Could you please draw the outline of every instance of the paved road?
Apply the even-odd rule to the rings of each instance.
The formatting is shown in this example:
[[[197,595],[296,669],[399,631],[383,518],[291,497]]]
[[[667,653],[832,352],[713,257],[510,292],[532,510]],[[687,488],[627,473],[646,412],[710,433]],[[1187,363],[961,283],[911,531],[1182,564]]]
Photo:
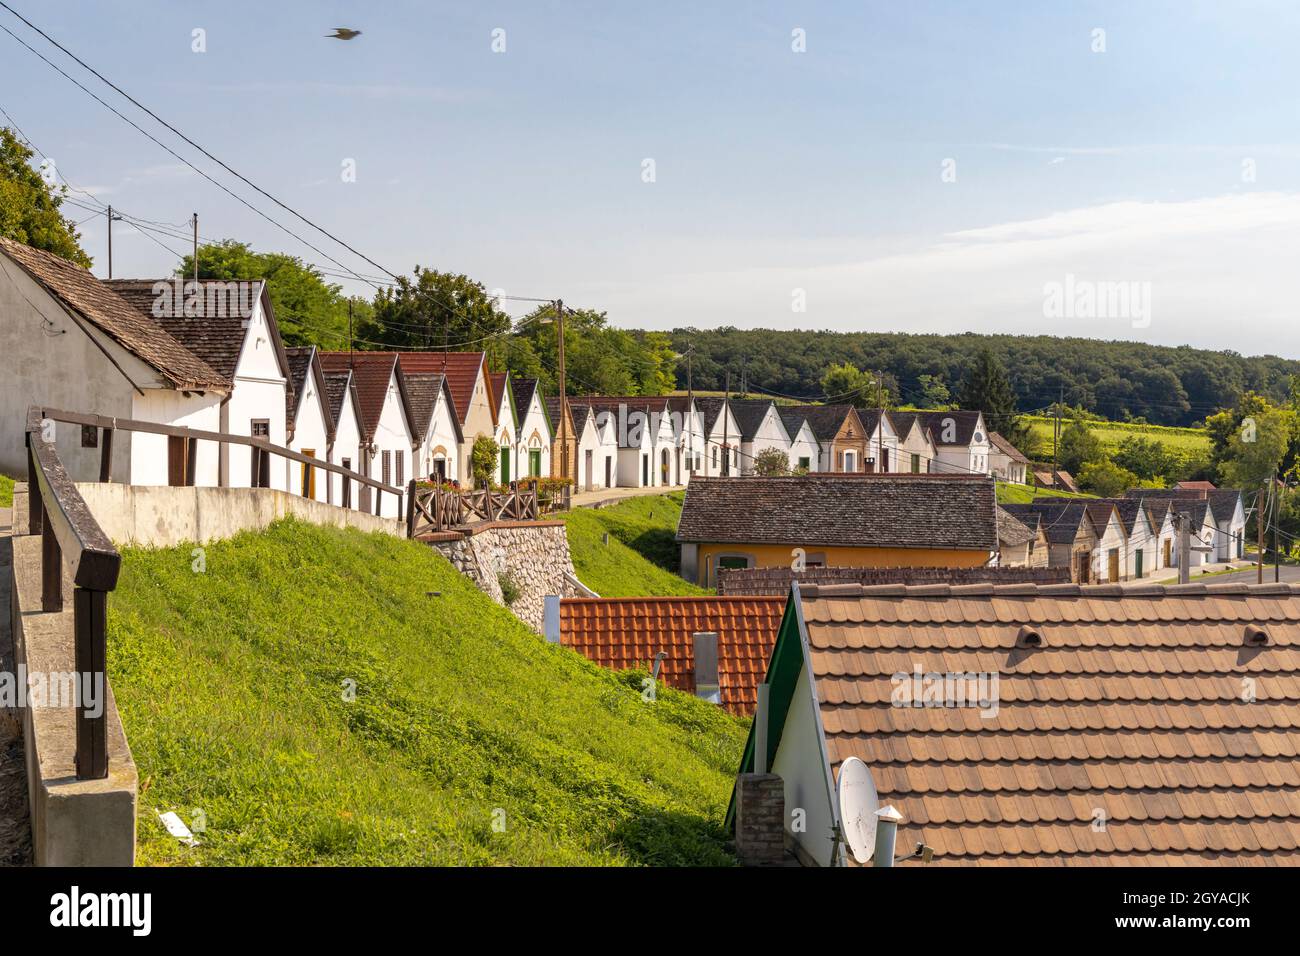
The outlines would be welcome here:
[[[24,753],[21,728],[16,712],[0,706],[0,867],[30,865],[31,852]],[[10,630],[10,611],[12,558],[11,539],[9,535],[10,509],[4,507],[0,512],[0,672],[14,673],[15,668]]]
[[[1258,575],[1255,566],[1249,569],[1228,574],[1222,574],[1205,578],[1203,583],[1207,584],[1234,583],[1243,583],[1252,584],[1257,583]],[[1280,580],[1284,583],[1300,583],[1300,566],[1284,565],[1280,569]],[[1274,568],[1270,565],[1265,565],[1263,579],[1265,583],[1274,583]],[[1193,581],[1199,580],[1193,577]]]

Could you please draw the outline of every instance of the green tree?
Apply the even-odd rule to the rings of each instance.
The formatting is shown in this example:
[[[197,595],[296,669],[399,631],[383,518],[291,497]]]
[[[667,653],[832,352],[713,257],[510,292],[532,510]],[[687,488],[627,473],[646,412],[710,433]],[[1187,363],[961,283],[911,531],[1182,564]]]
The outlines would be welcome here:
[[[957,395],[958,406],[962,409],[982,411],[988,428],[1000,434],[1019,447],[1029,429],[1021,427],[1017,413],[1016,397],[1009,378],[1001,363],[989,348],[984,348],[978,353],[963,379]]]
[[[1139,478],[1133,472],[1119,466],[1112,461],[1104,459],[1083,464],[1076,475],[1081,490],[1103,497],[1120,497],[1127,489],[1139,486]]]
[[[761,476],[782,476],[790,474],[789,458],[786,452],[774,447],[769,447],[760,452],[755,456],[753,464],[755,473]]]
[[[471,449],[471,472],[476,488],[490,487],[499,462],[500,448],[491,436],[480,433],[476,436]]]
[[[667,333],[626,331],[609,326],[606,313],[589,309],[565,308],[566,390],[568,394],[642,395],[660,395],[674,388],[676,356]],[[557,331],[553,304],[544,304],[522,319],[518,331],[503,348],[503,364],[517,377],[540,377],[546,390],[554,395],[557,385]]]
[[[1245,417],[1236,431],[1229,436],[1223,456],[1218,465],[1220,482],[1226,486],[1249,490],[1259,488],[1279,474],[1295,429],[1295,413],[1288,409],[1272,407],[1260,413]]]
[[[203,280],[250,281],[265,279],[281,335],[287,345],[315,344],[326,350],[340,350],[348,347],[348,315],[349,299],[342,294],[341,285],[327,282],[317,268],[297,257],[282,253],[258,253],[245,243],[228,239],[221,242],[201,245],[198,250],[199,276]],[[355,330],[370,317],[371,305],[364,298],[353,298],[354,338],[363,337]],[[193,255],[186,255],[180,265],[181,275],[193,275]]]
[[[63,216],[60,208],[66,196],[67,186],[54,186],[31,166],[33,151],[18,140],[9,128],[0,127],[0,236],[52,253],[86,268],[92,266],[92,260],[80,246],[80,237],[72,220]]]
[[[831,402],[851,404],[860,409],[887,409],[893,407],[894,403],[888,381],[880,373],[860,370],[849,361],[842,364],[833,364],[827,368],[819,383],[823,392]]]
[[[1060,468],[1075,474],[1080,473],[1084,465],[1100,462],[1106,457],[1103,442],[1088,426],[1082,419],[1075,419],[1062,429],[1057,458]]]
[[[928,374],[921,374],[918,378],[920,390],[921,407],[928,409],[947,410],[952,400],[950,391],[939,376]]]
[[[1157,440],[1138,435],[1131,435],[1121,440],[1111,456],[1115,464],[1132,472],[1140,478],[1146,480],[1163,479],[1167,481],[1178,473],[1183,464],[1183,459]]]
[[[440,349],[445,346],[454,351],[488,351],[494,367],[505,367],[502,360],[506,351],[502,341],[511,330],[511,320],[481,283],[459,274],[445,273],[416,266],[413,277],[400,276],[394,287],[381,289],[375,297],[372,314],[361,326],[360,337],[368,341],[371,348]]]

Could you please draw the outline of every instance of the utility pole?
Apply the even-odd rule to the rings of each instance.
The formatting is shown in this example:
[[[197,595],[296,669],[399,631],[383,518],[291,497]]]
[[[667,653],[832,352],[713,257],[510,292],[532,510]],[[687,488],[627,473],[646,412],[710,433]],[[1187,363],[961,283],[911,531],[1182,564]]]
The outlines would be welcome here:
[[[1257,524],[1257,583],[1263,584],[1264,535],[1263,512],[1265,505],[1264,495],[1267,485],[1261,488],[1260,497],[1256,501]]]
[[[1190,560],[1191,550],[1190,539],[1191,535],[1190,528],[1190,512],[1179,512],[1176,516],[1178,536],[1178,550],[1179,584],[1190,584]]]
[[[565,369],[564,309],[562,300],[556,299],[554,305],[556,316],[557,340],[557,367],[560,414],[559,430],[561,438],[559,444],[562,455],[562,468],[561,477],[569,477],[569,460],[567,414],[567,395]]]
[[[199,242],[198,229],[198,215],[196,211],[192,214],[193,230],[193,249],[194,271],[194,280],[197,285],[199,277],[198,240]]]
[[[1274,490],[1276,501],[1272,512],[1275,583],[1280,583],[1280,552],[1279,529],[1280,510],[1282,502],[1282,494],[1285,489],[1285,483],[1278,487],[1275,475]]]
[[[348,305],[348,341],[349,363],[349,371],[353,370],[353,299],[349,296]]]
[[[694,418],[692,368],[692,356],[694,347],[692,342],[689,346],[685,356],[688,364],[688,383],[687,426],[686,431],[687,435],[688,471],[692,477],[695,472],[695,463],[693,434]]]
[[[115,220],[120,221],[122,217],[114,214],[111,204],[107,208],[108,230],[108,277],[111,281],[113,277],[113,254],[112,225]]]
[[[723,451],[723,459],[721,473],[724,477],[730,475],[730,453],[728,428],[729,422],[730,374],[729,370],[726,374],[724,404],[721,411],[724,422]]]
[[[1060,420],[1061,406],[1063,402],[1063,384],[1059,391],[1058,403],[1056,403],[1055,412],[1053,448],[1052,483],[1052,487],[1055,491],[1057,484],[1058,448],[1060,436]]]

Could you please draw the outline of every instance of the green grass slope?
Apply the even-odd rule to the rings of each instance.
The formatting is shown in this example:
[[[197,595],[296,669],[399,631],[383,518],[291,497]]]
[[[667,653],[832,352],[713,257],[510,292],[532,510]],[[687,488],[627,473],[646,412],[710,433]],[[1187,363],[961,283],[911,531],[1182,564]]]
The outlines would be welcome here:
[[[6,475],[0,474],[0,507],[11,507],[13,502],[13,495],[15,480],[11,477]]]
[[[665,495],[649,495],[633,497],[599,509],[579,508],[563,515],[574,568],[579,580],[603,597],[662,595],[695,595],[713,593],[687,582],[676,573],[679,566],[679,546],[674,539],[685,493],[678,492]],[[609,545],[602,543],[606,531],[609,535]]]
[[[1077,494],[1062,490],[1056,490],[1048,488],[1038,488],[1028,485],[1005,482],[999,481],[996,486],[996,496],[999,504],[1014,504],[1029,503],[1036,499],[1049,498],[1061,498],[1084,499],[1096,496],[1082,494]]]
[[[548,644],[479,592],[429,547],[389,537],[288,522],[206,547],[206,571],[195,573],[190,548],[126,551],[120,585],[110,600],[109,672],[141,777],[138,860],[145,864],[471,864],[729,864],[721,824],[744,739],[744,724],[691,696],[661,689],[652,703],[643,701],[639,675],[606,672],[568,650]],[[207,823],[197,848],[184,847],[166,834],[156,815],[169,810]]]

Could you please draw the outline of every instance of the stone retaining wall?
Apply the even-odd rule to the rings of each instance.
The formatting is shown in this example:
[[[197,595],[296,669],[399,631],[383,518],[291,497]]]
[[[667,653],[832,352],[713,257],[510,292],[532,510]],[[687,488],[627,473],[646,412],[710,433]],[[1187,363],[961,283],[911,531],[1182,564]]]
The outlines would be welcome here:
[[[538,634],[543,632],[545,597],[549,595],[575,596],[576,590],[568,579],[574,575],[564,524],[556,521],[535,522],[497,522],[454,533],[428,536],[427,543],[441,552],[449,561],[495,601],[507,607]],[[518,595],[507,605],[502,590],[502,580],[510,582]]]

